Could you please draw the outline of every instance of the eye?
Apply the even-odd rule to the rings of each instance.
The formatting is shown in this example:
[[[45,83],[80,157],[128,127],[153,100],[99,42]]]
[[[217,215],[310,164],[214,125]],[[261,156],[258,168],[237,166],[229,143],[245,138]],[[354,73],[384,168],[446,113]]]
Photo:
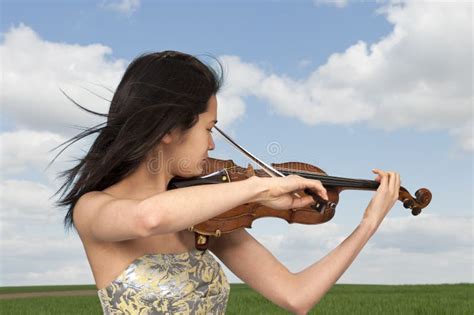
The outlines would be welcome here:
[[[213,133],[212,128],[210,129],[206,129],[211,133]]]

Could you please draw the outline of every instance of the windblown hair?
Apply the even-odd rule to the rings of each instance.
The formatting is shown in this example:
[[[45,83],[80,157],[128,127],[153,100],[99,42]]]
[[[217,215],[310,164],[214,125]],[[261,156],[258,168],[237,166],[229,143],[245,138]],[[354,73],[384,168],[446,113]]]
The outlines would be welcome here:
[[[99,134],[84,157],[76,160],[79,164],[59,174],[58,178],[66,179],[54,196],[63,191],[55,206],[69,208],[63,222],[66,229],[75,228],[73,220],[73,210],[81,195],[91,191],[100,191],[120,181],[136,170],[149,153],[160,141],[165,134],[176,128],[185,131],[195,125],[198,119],[198,115],[206,111],[209,99],[219,91],[223,83],[223,68],[220,62],[216,59],[220,72],[191,55],[175,51],[165,51],[140,55],[128,66],[112,98],[108,114],[103,114],[84,108],[65,94],[74,104],[87,112],[107,118],[106,122],[90,127],[53,149],[54,150],[68,143],[56,156],[48,166],[52,164],[60,154],[72,144],[92,134]]]

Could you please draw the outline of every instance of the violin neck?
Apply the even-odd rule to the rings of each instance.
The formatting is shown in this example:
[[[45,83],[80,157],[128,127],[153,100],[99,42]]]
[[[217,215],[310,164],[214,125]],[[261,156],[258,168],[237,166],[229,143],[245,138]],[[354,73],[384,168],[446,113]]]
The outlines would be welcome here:
[[[334,188],[340,190],[376,190],[379,186],[379,182],[373,181],[374,180],[355,179],[339,177],[331,176],[309,172],[301,171],[289,171],[281,170],[282,174],[288,175],[295,174],[306,178],[318,180],[326,187]]]
[[[306,178],[318,180],[326,187],[336,189],[340,191],[345,190],[376,190],[379,186],[378,182],[371,180],[355,179],[339,177],[329,176],[312,172],[303,171],[285,170],[279,169],[285,175],[295,174]],[[216,184],[226,182],[230,182],[230,177],[226,169],[223,169],[204,176],[191,178],[173,178],[168,185],[168,189],[181,188],[197,185],[210,184]],[[261,176],[269,176],[262,172]],[[260,169],[255,173],[259,173]]]

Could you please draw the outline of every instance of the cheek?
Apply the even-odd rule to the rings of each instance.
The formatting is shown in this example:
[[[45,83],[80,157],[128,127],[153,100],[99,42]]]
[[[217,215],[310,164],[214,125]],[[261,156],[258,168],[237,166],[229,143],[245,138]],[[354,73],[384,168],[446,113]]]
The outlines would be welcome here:
[[[190,142],[190,146],[195,150],[195,153],[202,151],[203,147],[207,147],[210,137],[209,131],[206,129],[204,129],[204,131],[197,134],[196,135]]]

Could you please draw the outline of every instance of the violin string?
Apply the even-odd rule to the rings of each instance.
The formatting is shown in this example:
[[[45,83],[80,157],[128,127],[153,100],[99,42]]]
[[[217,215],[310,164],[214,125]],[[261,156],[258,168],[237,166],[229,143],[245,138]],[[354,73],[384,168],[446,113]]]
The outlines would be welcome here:
[[[283,168],[279,168],[281,171],[302,176],[308,178],[315,179],[319,180],[328,185],[345,185],[351,187],[361,187],[374,188],[378,187],[379,183],[375,181],[359,179],[354,179],[338,177],[331,176],[304,171],[296,171],[289,169]]]
[[[280,170],[285,171],[292,173],[299,174],[307,176],[311,176],[316,177],[323,179],[334,180],[348,182],[369,182],[371,183],[376,181],[374,181],[361,179],[355,179],[339,177],[332,176],[305,171],[300,170],[296,170],[284,168],[280,168]]]
[[[328,185],[339,186],[343,185],[348,187],[371,188],[378,188],[379,183],[375,181],[337,177],[320,174],[316,174],[311,172],[303,171],[296,171],[291,169],[283,168],[279,168],[280,171],[286,172],[290,174],[296,174],[308,178],[319,180],[324,184]],[[224,169],[228,170],[234,170],[240,167],[240,166],[235,165]]]
[[[359,180],[340,178],[314,174],[300,173],[304,177],[308,177],[314,179],[320,180],[325,183],[329,184],[338,185],[343,185],[351,187],[367,187],[369,188],[374,187],[378,187],[378,183],[374,181],[363,180]]]

